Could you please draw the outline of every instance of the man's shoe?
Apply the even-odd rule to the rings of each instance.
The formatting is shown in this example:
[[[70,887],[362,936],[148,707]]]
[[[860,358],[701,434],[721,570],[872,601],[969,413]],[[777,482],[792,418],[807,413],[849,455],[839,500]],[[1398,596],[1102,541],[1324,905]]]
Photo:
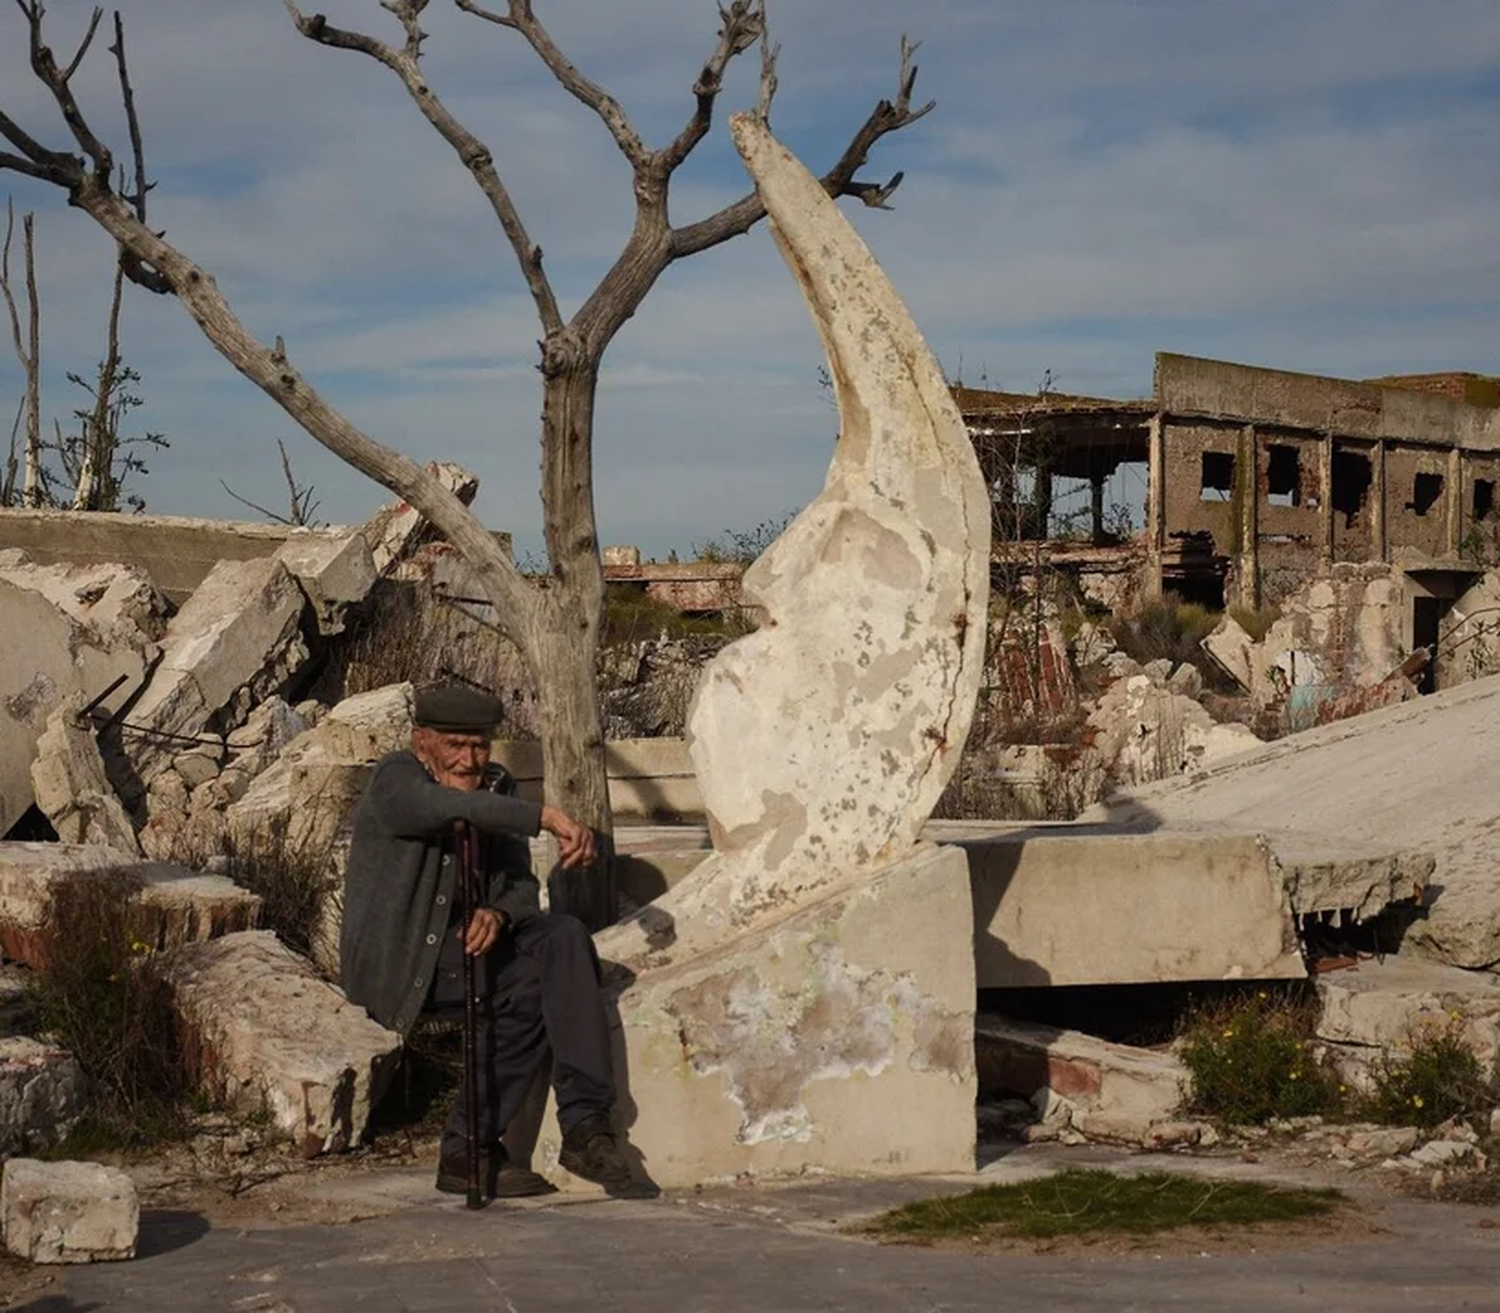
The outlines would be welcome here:
[[[587,1118],[564,1133],[559,1159],[560,1165],[574,1175],[603,1186],[610,1193],[632,1191],[632,1174],[607,1117],[596,1115]]]
[[[539,1174],[509,1162],[502,1145],[481,1151],[479,1161],[481,1189],[486,1198],[522,1198],[553,1193],[557,1188]],[[468,1157],[465,1150],[441,1156],[435,1184],[438,1191],[460,1195],[468,1195]]]

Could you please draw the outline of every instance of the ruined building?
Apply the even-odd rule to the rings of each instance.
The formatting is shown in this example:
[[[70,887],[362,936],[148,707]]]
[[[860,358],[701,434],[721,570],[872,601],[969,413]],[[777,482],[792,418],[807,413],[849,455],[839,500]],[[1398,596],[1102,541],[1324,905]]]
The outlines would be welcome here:
[[[1432,644],[1449,609],[1494,563],[1500,532],[1495,492],[1500,475],[1500,381],[1471,374],[1416,375],[1358,382],[1158,353],[1153,398],[1123,401],[1048,394],[1030,396],[955,388],[996,499],[998,538],[1024,562],[1023,543],[1041,544],[1058,529],[1053,490],[1057,480],[1085,480],[1089,489],[1087,520],[1069,544],[1045,543],[1052,562],[1098,578],[1127,573],[1146,596],[1169,590],[1213,606],[1276,604],[1312,577],[1329,573],[1341,563],[1386,562],[1401,578],[1406,600],[1402,637],[1407,650]],[[1105,485],[1122,467],[1139,469],[1145,484],[1143,533],[1109,533]]]

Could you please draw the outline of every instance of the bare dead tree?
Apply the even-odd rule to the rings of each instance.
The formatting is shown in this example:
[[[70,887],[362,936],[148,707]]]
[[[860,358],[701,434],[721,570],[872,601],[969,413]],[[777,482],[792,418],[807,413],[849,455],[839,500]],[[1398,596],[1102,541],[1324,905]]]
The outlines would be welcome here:
[[[754,191],[712,215],[681,227],[671,224],[668,205],[672,176],[708,133],[729,63],[758,44],[762,60],[758,112],[768,116],[776,89],[776,49],[768,40],[764,0],[721,2],[719,35],[692,86],[693,109],[672,140],[654,149],[641,138],[616,100],[568,60],[535,15],[532,0],[512,0],[493,11],[472,0],[453,0],[458,10],[522,38],[565,91],[596,114],[631,168],[636,222],[617,259],[572,318],[565,320],[536,245],[488,147],[447,108],[423,72],[421,18],[430,0],[380,0],[403,30],[399,43],[335,26],[320,14],[304,14],[294,0],[283,0],[298,31],[312,42],[365,56],[391,71],[438,136],[452,149],[484,195],[520,266],[542,327],[542,497],[549,572],[529,583],[473,514],[426,469],[366,435],[324,400],[293,365],[280,338],[270,347],[250,336],[209,274],[154,231],[112,186],[113,157],[78,105],[70,84],[99,23],[98,9],[73,59],[61,66],[44,40],[44,0],[15,0],[27,25],[31,72],[50,93],[79,153],[49,148],[0,110],[0,132],[13,151],[0,151],[0,166],[52,184],[109,233],[125,251],[125,277],[152,292],[175,295],[221,354],[272,398],[319,443],[417,508],[463,554],[498,611],[499,624],[525,657],[541,692],[546,795],[600,833],[606,856],[612,831],[595,676],[604,587],[593,495],[593,419],[599,372],[605,351],[669,265],[745,233],[765,216]],[[885,208],[902,175],[881,184],[858,176],[876,142],[927,114],[933,105],[912,106],[915,46],[903,40],[897,94],[877,104],[821,181],[830,194]],[[613,918],[613,881],[585,872],[554,891],[562,906],[597,926]]]
[[[286,515],[273,511],[238,493],[221,478],[221,486],[233,499],[273,521],[288,526],[305,527],[317,524],[315,516],[320,503],[312,500],[314,488],[299,483],[296,478],[284,443],[278,438],[277,443],[289,500],[289,509]]]
[[[23,267],[28,310],[28,331],[23,341],[22,327],[10,276],[10,253],[14,232],[14,211],[12,201],[7,197],[7,221],[5,239],[0,251],[0,293],[4,297],[11,326],[14,349],[25,379],[24,392],[25,437],[20,500],[24,506],[35,507],[42,503],[44,490],[41,463],[40,367],[40,310],[35,273],[34,236],[34,215],[29,212],[23,216]],[[16,445],[19,429],[19,415],[17,427],[13,429],[0,505],[12,506],[16,499],[15,483],[17,462]]]

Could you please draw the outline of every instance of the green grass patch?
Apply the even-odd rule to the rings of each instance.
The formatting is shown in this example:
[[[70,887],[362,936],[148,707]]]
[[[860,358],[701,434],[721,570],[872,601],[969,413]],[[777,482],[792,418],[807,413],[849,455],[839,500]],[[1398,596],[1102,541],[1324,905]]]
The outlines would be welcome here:
[[[1056,1237],[1109,1234],[1146,1235],[1188,1227],[1239,1226],[1266,1223],[1286,1223],[1329,1215],[1344,1198],[1338,1190],[1284,1189],[1251,1182],[1205,1180],[1168,1172],[1121,1177],[1098,1169],[1078,1169],[1023,1183],[984,1187],[959,1196],[923,1200],[888,1212],[868,1225],[867,1232],[889,1239],[933,1241],[994,1233],[1006,1237],[1044,1239]]]

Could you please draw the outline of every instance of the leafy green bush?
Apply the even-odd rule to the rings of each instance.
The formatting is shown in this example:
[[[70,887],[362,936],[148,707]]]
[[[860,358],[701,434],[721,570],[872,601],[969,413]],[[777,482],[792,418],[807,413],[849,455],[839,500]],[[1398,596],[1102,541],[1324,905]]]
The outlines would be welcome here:
[[[1362,1112],[1374,1121],[1431,1128],[1449,1119],[1487,1111],[1497,1102],[1495,1083],[1486,1079],[1476,1054],[1462,1034],[1461,1018],[1454,1014],[1440,1023],[1422,1026],[1414,1032],[1404,1052],[1396,1056],[1386,1054],[1373,1069],[1374,1087]]]
[[[1263,1123],[1267,1120],[1327,1113],[1337,1108],[1339,1095],[1336,1081],[1314,1054],[1313,1035],[1315,1015],[1312,1005],[1290,993],[1259,990],[1253,995],[1205,1006],[1192,1013],[1181,1035],[1180,1054],[1192,1077],[1191,1111],[1234,1125]]]
[[[156,947],[143,939],[134,895],[140,890],[140,879],[126,873],[105,873],[65,881],[55,888],[45,934],[45,963],[34,972],[28,984],[42,1032],[76,1058],[88,1084],[88,1113],[64,1149],[74,1152],[104,1147],[129,1147],[147,1144],[183,1128],[186,1082],[168,990],[149,966]]]

